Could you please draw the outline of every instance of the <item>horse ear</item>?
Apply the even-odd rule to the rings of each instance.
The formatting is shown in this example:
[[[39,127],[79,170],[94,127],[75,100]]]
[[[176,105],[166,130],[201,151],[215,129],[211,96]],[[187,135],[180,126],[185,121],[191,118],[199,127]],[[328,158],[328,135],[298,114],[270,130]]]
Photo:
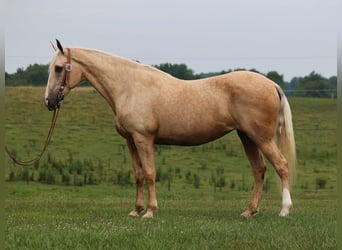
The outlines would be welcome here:
[[[50,43],[51,45],[55,52],[56,50],[57,52],[57,48],[56,47],[52,42],[51,40]]]
[[[64,54],[64,51],[62,46],[58,39],[56,39],[58,49],[59,49],[62,54]]]

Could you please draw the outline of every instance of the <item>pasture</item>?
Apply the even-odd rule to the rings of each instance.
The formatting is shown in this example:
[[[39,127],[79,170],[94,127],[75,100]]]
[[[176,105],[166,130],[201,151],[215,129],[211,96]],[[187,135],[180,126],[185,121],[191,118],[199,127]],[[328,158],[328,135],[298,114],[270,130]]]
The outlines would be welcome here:
[[[299,194],[294,195],[295,206],[290,217],[282,218],[278,216],[280,205],[279,194],[264,194],[261,204],[261,210],[259,214],[246,220],[239,215],[246,205],[251,193],[242,192],[222,193],[203,192],[192,189],[178,192],[168,191],[164,188],[158,187],[160,211],[150,220],[144,220],[128,217],[128,213],[132,208],[134,197],[134,189],[122,189],[112,185],[87,186],[81,187],[45,185],[41,184],[7,183],[6,215],[7,219],[6,238],[6,249],[13,249],[336,249],[336,201],[334,195],[324,193],[314,194]]]
[[[240,218],[240,214],[247,206],[253,182],[253,177],[239,139],[234,132],[215,142],[196,147],[156,146],[156,168],[159,172],[157,191],[160,209],[153,220],[145,221],[130,218],[126,215],[133,208],[135,188],[132,184],[131,165],[125,141],[117,135],[113,125],[113,115],[107,104],[92,88],[79,88],[70,94],[63,103],[51,144],[40,165],[29,168],[29,184],[11,181],[6,183],[6,212],[7,224],[5,245],[7,249],[95,249],[246,249],[250,248],[261,249],[336,249],[335,229],[337,224],[336,219],[336,99],[289,98],[293,116],[298,158],[297,175],[292,194],[294,208],[289,218],[278,218],[281,205],[281,198],[273,169],[269,164],[259,214],[247,220]],[[6,88],[5,119],[6,144],[22,160],[33,158],[40,150],[48,130],[51,114],[43,105],[44,88]],[[55,185],[39,184],[41,172],[51,159],[65,166],[91,161],[98,180],[97,185],[75,182],[75,178],[85,178],[85,172],[69,172],[70,177],[74,179],[65,185],[62,172],[52,169]],[[17,180],[23,177],[23,168],[12,164],[8,158],[5,166],[6,180]],[[120,182],[119,175],[125,173],[129,181]]]

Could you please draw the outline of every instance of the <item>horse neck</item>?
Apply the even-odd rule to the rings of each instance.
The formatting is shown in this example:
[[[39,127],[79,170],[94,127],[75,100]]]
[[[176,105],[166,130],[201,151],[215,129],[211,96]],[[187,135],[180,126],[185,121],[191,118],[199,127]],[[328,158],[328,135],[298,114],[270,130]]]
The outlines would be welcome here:
[[[89,83],[104,97],[115,112],[115,101],[120,99],[124,91],[126,93],[131,90],[130,85],[138,75],[134,72],[140,67],[138,63],[119,57],[108,54],[104,52],[86,49],[73,49],[72,54],[73,60],[74,60],[81,65],[84,76]]]

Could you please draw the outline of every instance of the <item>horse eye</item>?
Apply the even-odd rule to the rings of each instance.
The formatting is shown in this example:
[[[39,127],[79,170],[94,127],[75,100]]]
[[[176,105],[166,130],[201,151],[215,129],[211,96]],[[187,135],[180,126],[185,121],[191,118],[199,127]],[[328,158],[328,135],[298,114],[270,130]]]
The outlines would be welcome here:
[[[63,68],[64,67],[59,66],[55,66],[55,72],[59,73],[62,72]]]

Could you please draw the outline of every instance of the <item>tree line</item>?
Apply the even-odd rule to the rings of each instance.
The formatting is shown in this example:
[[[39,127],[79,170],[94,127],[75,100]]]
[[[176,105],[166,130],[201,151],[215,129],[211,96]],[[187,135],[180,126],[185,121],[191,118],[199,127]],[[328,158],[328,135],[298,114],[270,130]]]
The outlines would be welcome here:
[[[313,71],[309,75],[302,77],[293,77],[290,82],[286,82],[283,75],[275,71],[269,71],[265,76],[279,84],[281,86],[288,96],[336,98],[337,94],[337,76],[332,76],[327,78]],[[11,74],[5,72],[5,78],[6,86],[45,86],[48,78],[48,64],[31,64],[26,69],[22,68],[18,68],[16,72]],[[191,80],[200,79],[212,76],[219,75],[241,70],[247,70],[242,68],[232,70],[232,69],[206,73],[195,74],[193,70],[183,63],[181,64],[163,63],[158,65],[152,65],[155,67],[177,78],[185,80]],[[83,82],[80,86],[85,86],[89,83]],[[252,71],[260,73],[255,69],[248,69]]]

